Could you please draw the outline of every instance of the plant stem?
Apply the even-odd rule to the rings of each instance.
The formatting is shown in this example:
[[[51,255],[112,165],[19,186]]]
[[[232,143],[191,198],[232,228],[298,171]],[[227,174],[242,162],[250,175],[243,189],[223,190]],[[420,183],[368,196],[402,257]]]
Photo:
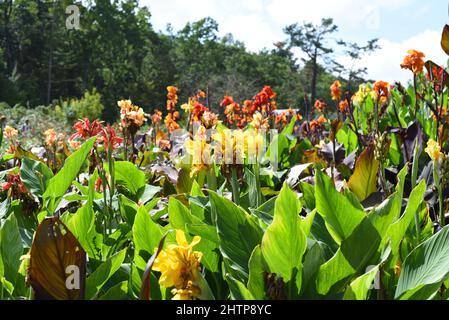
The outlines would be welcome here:
[[[240,197],[239,186],[236,169],[237,168],[233,167],[231,169],[232,176],[231,179],[231,183],[233,199],[234,203],[236,203],[238,206],[240,203]]]
[[[439,212],[439,222],[441,227],[444,227],[445,223],[445,218],[443,210],[443,204],[442,189],[440,181],[440,178],[438,174],[438,160],[434,160],[434,164],[433,173],[436,187],[438,192]]]

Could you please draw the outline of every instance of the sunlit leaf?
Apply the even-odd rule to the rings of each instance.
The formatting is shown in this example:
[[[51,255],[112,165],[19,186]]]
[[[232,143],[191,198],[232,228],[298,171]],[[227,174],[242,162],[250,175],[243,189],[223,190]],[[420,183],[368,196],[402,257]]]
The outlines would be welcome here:
[[[86,268],[86,254],[80,244],[75,237],[61,221],[56,217],[51,217],[44,220],[37,229],[30,253],[30,265],[28,271],[28,281],[34,290],[36,299],[51,300],[75,300],[84,299]]]

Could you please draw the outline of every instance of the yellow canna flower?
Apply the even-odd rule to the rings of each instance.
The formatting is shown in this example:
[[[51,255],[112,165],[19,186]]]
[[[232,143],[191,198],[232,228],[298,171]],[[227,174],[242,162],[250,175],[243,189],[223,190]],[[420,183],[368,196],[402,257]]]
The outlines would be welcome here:
[[[253,116],[253,119],[251,123],[252,127],[256,129],[268,129],[269,127],[268,118],[264,119],[263,118],[262,114],[260,112],[256,112]]]
[[[438,161],[443,154],[442,154],[440,145],[435,141],[433,139],[429,139],[429,140],[427,143],[427,147],[425,150],[425,152],[429,155],[432,160],[434,160]]]
[[[371,88],[368,86],[364,84],[362,84],[359,86],[359,90],[352,96],[352,101],[357,104],[360,105],[363,103],[371,92]]]
[[[176,230],[176,237],[177,245],[169,245],[167,249],[160,252],[153,266],[153,270],[162,272],[158,283],[166,288],[175,287],[174,292],[176,299],[196,298],[200,296],[201,290],[197,283],[200,277],[200,262],[202,257],[202,253],[197,251],[193,251],[193,247],[199,243],[201,239],[199,236],[195,236],[190,244],[187,241],[184,232],[181,230]]]

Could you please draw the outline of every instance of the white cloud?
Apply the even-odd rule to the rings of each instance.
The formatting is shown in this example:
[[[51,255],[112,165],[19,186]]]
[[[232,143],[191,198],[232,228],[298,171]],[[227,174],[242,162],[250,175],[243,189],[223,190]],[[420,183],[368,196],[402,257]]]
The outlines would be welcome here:
[[[379,43],[382,49],[367,57],[361,63],[368,68],[369,76],[374,80],[383,80],[391,82],[400,81],[404,83],[411,79],[411,71],[399,68],[408,50],[413,49],[421,51],[427,55],[425,59],[431,60],[440,65],[446,65],[448,57],[443,51],[440,46],[441,32],[433,30],[427,30],[401,42],[395,42],[385,39],[380,39]]]
[[[399,65],[410,48],[426,52],[427,58],[444,65],[447,58],[440,48],[440,31],[426,30],[405,40],[395,41],[388,38],[390,31],[385,25],[389,13],[395,15],[400,12],[407,12],[408,17],[406,21],[400,20],[394,22],[398,28],[404,27],[403,23],[412,23],[415,12],[414,7],[415,0],[378,0],[369,2],[362,0],[323,0],[303,1],[281,0],[140,0],[140,4],[148,6],[152,15],[151,21],[156,30],[165,30],[165,26],[170,22],[176,31],[184,27],[187,22],[196,21],[207,16],[214,18],[219,23],[220,35],[232,33],[235,39],[243,41],[248,49],[252,51],[258,51],[264,48],[272,48],[273,43],[287,38],[282,30],[286,25],[297,22],[310,21],[318,24],[322,17],[333,17],[335,22],[340,28],[340,32],[335,38],[343,38],[352,41],[364,41],[382,35],[379,42],[382,48],[362,61],[363,65],[368,67],[368,76],[373,79],[383,79],[391,82],[395,80],[406,81],[410,78],[410,73],[406,70],[401,70]],[[345,61],[345,57],[340,57],[339,61]]]

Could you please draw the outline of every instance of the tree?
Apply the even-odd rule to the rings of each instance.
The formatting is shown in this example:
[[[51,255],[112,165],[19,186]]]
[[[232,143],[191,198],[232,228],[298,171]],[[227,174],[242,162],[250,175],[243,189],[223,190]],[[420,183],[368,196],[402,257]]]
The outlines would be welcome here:
[[[303,25],[295,24],[290,25],[284,28],[284,32],[289,36],[289,49],[298,48],[307,55],[307,59],[303,59],[304,62],[310,62],[312,70],[312,78],[310,86],[311,102],[315,101],[316,97],[317,78],[319,74],[319,63],[321,62],[324,67],[335,65],[334,61],[329,55],[334,52],[332,48],[328,47],[327,43],[329,36],[337,31],[338,27],[333,23],[333,19],[329,18],[322,19],[320,26],[309,23],[304,23]]]
[[[348,79],[347,84],[347,90],[350,94],[353,92],[353,88],[357,88],[357,86],[352,86],[356,83],[361,83],[365,81],[364,77],[367,73],[367,67],[357,67],[357,63],[361,60],[364,55],[369,54],[381,48],[378,44],[378,39],[373,39],[368,41],[365,45],[360,45],[356,43],[348,42],[341,40],[337,42],[338,45],[343,46],[344,50],[344,54],[351,59],[351,65],[345,67],[339,64],[336,69],[340,74]]]

